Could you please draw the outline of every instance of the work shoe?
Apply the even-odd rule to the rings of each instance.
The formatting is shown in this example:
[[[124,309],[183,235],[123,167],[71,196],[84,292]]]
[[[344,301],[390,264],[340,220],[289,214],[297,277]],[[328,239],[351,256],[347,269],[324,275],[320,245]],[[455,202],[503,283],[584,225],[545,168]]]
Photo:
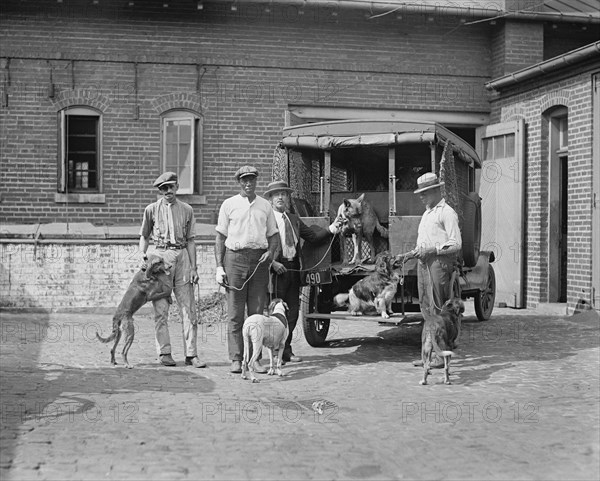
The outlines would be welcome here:
[[[235,373],[241,373],[242,371],[241,361],[239,361],[233,360],[231,364],[230,372]]]
[[[160,363],[165,366],[170,366],[168,367],[176,366],[176,363],[172,357],[171,354],[162,354],[158,357],[160,357]]]
[[[196,368],[204,368],[207,366],[206,363],[200,361],[198,357],[194,356],[195,357],[186,357],[185,361],[185,365],[191,365]]]

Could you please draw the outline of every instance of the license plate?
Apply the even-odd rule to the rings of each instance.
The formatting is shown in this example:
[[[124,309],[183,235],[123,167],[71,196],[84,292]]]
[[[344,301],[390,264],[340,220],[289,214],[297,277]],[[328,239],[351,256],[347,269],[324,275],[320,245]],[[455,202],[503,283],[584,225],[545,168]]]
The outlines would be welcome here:
[[[318,270],[302,271],[301,281],[302,279],[302,285],[313,285],[328,284],[332,283],[331,271],[329,269],[325,270]]]

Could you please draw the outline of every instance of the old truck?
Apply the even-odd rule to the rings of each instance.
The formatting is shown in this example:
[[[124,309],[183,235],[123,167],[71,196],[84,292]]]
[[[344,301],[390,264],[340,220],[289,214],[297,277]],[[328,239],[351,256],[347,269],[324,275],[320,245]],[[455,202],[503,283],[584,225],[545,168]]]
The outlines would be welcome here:
[[[436,122],[354,120],[311,123],[284,128],[282,139],[274,154],[273,179],[286,179],[295,191],[291,207],[307,225],[326,226],[334,219],[339,205],[347,198],[357,198],[362,193],[374,208],[382,225],[387,228],[387,236],[375,237],[376,252],[388,250],[393,254],[405,253],[415,247],[418,227],[424,207],[414,192],[418,176],[430,171],[438,174],[445,183],[441,193],[458,214],[464,247],[452,277],[453,295],[464,299],[473,298],[477,317],[481,322],[489,319],[493,311],[495,295],[494,253],[480,250],[481,226],[481,200],[478,194],[477,169],[481,169],[481,161],[474,149],[462,138]],[[341,242],[352,243],[350,238],[336,235],[332,242],[318,246],[305,245],[303,249],[302,294],[303,328],[307,342],[314,347],[324,345],[332,318],[341,325],[343,321],[355,319],[333,304],[335,294],[348,291],[353,284],[373,270],[373,263],[349,264],[349,258],[343,258],[343,252],[352,252],[351,244],[342,249]],[[386,322],[401,324],[411,317],[409,313],[419,311],[416,272],[417,259],[406,262],[392,307],[394,313]],[[362,316],[359,318],[382,322],[380,316]],[[368,256],[368,244],[363,244],[363,258]]]

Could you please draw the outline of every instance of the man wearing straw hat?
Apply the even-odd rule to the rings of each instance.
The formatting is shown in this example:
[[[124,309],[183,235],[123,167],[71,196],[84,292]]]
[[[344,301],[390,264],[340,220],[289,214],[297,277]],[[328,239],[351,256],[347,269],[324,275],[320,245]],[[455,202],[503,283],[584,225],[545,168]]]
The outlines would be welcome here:
[[[238,169],[234,176],[240,187],[240,193],[227,199],[221,204],[216,231],[215,252],[216,266],[216,280],[218,284],[227,287],[227,311],[228,325],[227,330],[228,352],[231,363],[230,373],[241,373],[241,364],[244,350],[242,332],[246,308],[247,315],[262,314],[266,305],[268,288],[269,266],[274,256],[279,240],[276,220],[270,203],[255,193],[258,171],[254,166],[245,165]],[[255,365],[255,372],[266,373],[266,369]]]
[[[440,314],[442,306],[451,296],[452,291],[451,278],[457,259],[462,247],[462,242],[457,213],[446,202],[441,193],[441,187],[445,182],[440,182],[436,174],[430,172],[424,174],[417,179],[417,189],[413,192],[419,195],[420,200],[426,208],[419,225],[416,247],[410,253],[398,255],[398,259],[406,259],[415,257],[419,260],[417,268],[418,287],[420,308],[422,312],[427,311],[433,314]],[[444,361],[436,355],[430,367],[439,368],[444,366]],[[422,360],[414,360],[413,365],[422,367]]]
[[[457,213],[446,202],[441,193],[441,187],[445,183],[439,181],[435,173],[428,172],[417,179],[417,189],[413,192],[419,195],[420,200],[426,207],[419,225],[416,248],[406,256],[419,258],[417,274],[418,280],[419,299],[421,311],[428,310],[434,314],[439,314],[443,305],[451,296],[451,278],[457,259],[462,247],[462,242]]]
[[[290,196],[293,191],[285,181],[277,180],[269,184],[264,194],[265,198],[270,199],[279,229],[280,242],[271,267],[273,274],[273,295],[284,300],[289,305],[288,319],[289,333],[285,346],[283,357],[283,362],[302,362],[301,358],[293,353],[291,343],[299,315],[300,297],[300,270],[307,267],[301,265],[301,253],[300,238],[310,243],[319,243],[329,238],[331,234],[338,234],[342,224],[334,221],[327,230],[316,226],[308,227],[297,215],[288,212],[290,207]]]

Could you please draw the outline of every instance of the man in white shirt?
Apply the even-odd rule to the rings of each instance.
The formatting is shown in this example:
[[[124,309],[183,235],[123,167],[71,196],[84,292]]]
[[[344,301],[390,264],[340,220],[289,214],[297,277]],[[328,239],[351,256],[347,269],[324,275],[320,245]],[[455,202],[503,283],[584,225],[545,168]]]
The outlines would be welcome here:
[[[221,205],[216,229],[215,256],[217,268],[216,282],[227,287],[227,313],[228,323],[227,336],[229,357],[232,362],[230,372],[241,373],[241,362],[243,358],[243,343],[242,332],[246,307],[248,316],[255,314],[263,314],[267,299],[269,268],[279,241],[277,226],[273,210],[269,202],[255,193],[258,171],[255,167],[247,165],[241,167],[234,176],[240,187],[240,193],[225,200]],[[255,365],[255,372],[266,373],[266,369]]]
[[[432,173],[426,173],[417,179],[417,188],[414,192],[419,195],[421,201],[426,207],[418,228],[417,246],[412,253],[419,259],[418,268],[418,286],[421,311],[428,310],[432,313],[439,314],[443,305],[451,296],[451,276],[462,247],[462,242],[457,213],[446,202],[441,193],[441,187],[444,183],[439,181],[436,175]]]
[[[439,181],[437,176],[433,173],[426,173],[417,179],[417,189],[413,192],[419,196],[426,209],[419,224],[416,248],[408,255],[419,259],[417,270],[420,310],[436,314],[440,314],[442,306],[451,296],[452,288],[450,284],[453,271],[462,247],[462,242],[457,213],[446,202],[441,193],[441,186],[445,184]],[[430,366],[434,368],[444,367],[444,362],[436,355]],[[422,360],[415,360],[412,365],[422,366]]]

